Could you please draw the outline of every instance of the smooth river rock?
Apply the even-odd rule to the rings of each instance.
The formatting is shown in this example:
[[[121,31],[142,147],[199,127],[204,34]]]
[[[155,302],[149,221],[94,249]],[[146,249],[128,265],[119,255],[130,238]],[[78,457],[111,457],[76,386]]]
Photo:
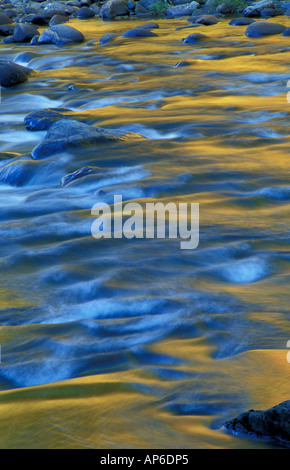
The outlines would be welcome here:
[[[127,38],[138,38],[151,37],[158,36],[157,34],[147,29],[140,27],[136,27],[138,28],[134,28],[127,31],[122,35],[122,37]]]
[[[24,119],[26,129],[34,131],[44,130],[48,130],[54,123],[62,119],[66,118],[65,114],[67,113],[69,118],[70,116],[71,110],[64,108],[49,108],[29,113]]]
[[[32,69],[22,66],[13,62],[8,61],[0,60],[0,85],[4,87],[8,88],[27,81],[28,77],[32,72]]]
[[[83,34],[79,31],[69,25],[59,24],[45,30],[43,32],[39,38],[38,44],[48,44],[63,45],[73,43],[79,43],[83,42],[85,38]]]
[[[247,36],[252,38],[259,37],[276,34],[281,34],[286,28],[285,26],[277,23],[266,22],[264,21],[258,21],[260,22],[255,22],[249,25],[246,30],[246,34]]]
[[[125,0],[108,0],[102,7],[100,11],[100,17],[104,20],[109,20],[114,18],[118,16],[127,16],[129,15],[129,11],[128,4]]]
[[[263,438],[277,439],[285,441],[290,445],[290,399],[264,411],[258,410],[250,410],[241,414],[236,418],[225,423],[222,427],[226,430],[236,434],[241,434]]]
[[[125,141],[131,138],[135,140],[143,137],[133,133],[126,133],[108,130],[103,128],[88,125],[79,121],[67,119],[63,119],[54,123],[49,129],[45,137],[40,144],[33,149],[32,154],[32,158],[38,160],[69,149],[78,148],[101,144],[112,143],[120,141]]]

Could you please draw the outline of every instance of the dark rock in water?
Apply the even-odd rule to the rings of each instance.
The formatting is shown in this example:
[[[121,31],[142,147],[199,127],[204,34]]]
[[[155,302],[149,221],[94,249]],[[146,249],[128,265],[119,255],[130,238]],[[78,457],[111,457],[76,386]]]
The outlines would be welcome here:
[[[129,137],[141,138],[141,135],[130,133],[126,134],[122,132],[106,130],[102,128],[96,127],[74,120],[62,119],[52,125],[49,129],[45,137],[39,145],[32,150],[32,158],[38,160],[57,153],[60,153],[68,149],[78,148],[107,143],[111,143],[120,141],[124,141]]]
[[[77,13],[77,18],[82,19],[87,19],[95,17],[95,13],[89,8],[87,6],[83,6],[82,9],[81,7]]]
[[[187,44],[195,44],[207,38],[207,36],[200,33],[193,33],[183,40],[184,43]]]
[[[7,25],[12,23],[13,22],[11,18],[7,15],[3,13],[0,13],[0,25]]]
[[[113,19],[114,18],[118,16],[129,16],[130,12],[129,13],[128,3],[124,0],[108,0],[102,7],[100,11],[100,17],[105,20]]]
[[[159,29],[159,25],[155,22],[149,22],[147,23],[146,23],[142,25],[138,26],[138,28],[141,28],[149,30],[152,29]]]
[[[18,160],[11,162],[4,166],[0,167],[0,182],[6,184],[13,186],[21,186],[27,183],[34,175],[37,169],[35,163],[37,163],[30,160]]]
[[[101,169],[102,168],[97,167],[93,167],[89,166],[90,167],[85,167],[70,174],[62,178],[60,183],[61,187],[64,187],[73,182],[88,175],[96,174],[100,173]]]
[[[0,60],[0,85],[7,88],[11,87],[24,82],[28,79],[29,74],[32,73],[32,69],[27,68],[9,61]]]
[[[290,36],[290,27],[286,28],[283,32],[281,36]]]
[[[283,15],[283,11],[279,9],[271,8],[266,8],[262,10],[260,16],[263,18],[268,18],[277,16],[282,15]]]
[[[127,31],[122,35],[122,37],[127,38],[136,38],[151,37],[158,36],[157,34],[152,32],[147,29],[140,27],[142,28],[136,27],[138,28],[134,28]]]
[[[290,400],[289,400],[264,411],[260,411],[250,410],[241,414],[236,418],[230,421],[226,422],[223,426],[225,429],[233,433],[242,434],[263,438],[278,439],[286,442],[290,444]]]
[[[31,25],[23,24],[18,24],[15,29],[14,32],[13,38],[13,42],[18,43],[26,43],[30,42],[33,37],[39,35],[39,33],[36,27]]]
[[[34,36],[30,42],[31,45],[38,45],[39,41],[39,36]]]
[[[213,25],[218,23],[219,21],[215,16],[211,15],[202,15],[202,16],[197,18],[195,21],[195,23],[204,25],[208,26],[209,25]]]
[[[112,33],[108,33],[104,35],[100,38],[100,44],[103,45],[104,45],[113,41],[113,40],[118,36]]]
[[[223,15],[227,15],[235,12],[235,6],[230,4],[231,3],[222,3],[216,7],[216,12],[221,14]]]
[[[245,34],[249,37],[259,37],[276,34],[281,34],[286,28],[286,27],[282,25],[277,23],[263,22],[254,22],[247,27],[246,32]]]
[[[72,111],[68,109],[64,108],[53,108],[49,109],[46,109],[29,113],[24,119],[26,129],[34,131],[43,130],[47,130],[51,127],[53,123],[65,118],[65,113],[68,113],[68,117],[71,117],[69,113],[72,113]]]
[[[11,36],[14,34],[15,26],[16,25],[0,25],[0,36],[4,37]]]
[[[63,24],[69,21],[68,17],[63,15],[54,15],[49,22],[49,26],[54,26],[59,24]]]
[[[240,26],[249,25],[255,22],[255,20],[251,18],[243,17],[241,18],[236,18],[230,21],[229,24],[229,25],[236,26]]]
[[[48,44],[63,45],[73,43],[80,43],[84,41],[84,35],[80,32],[71,26],[65,25],[59,24],[61,25],[56,25],[49,28],[44,31],[39,38],[39,44]]]

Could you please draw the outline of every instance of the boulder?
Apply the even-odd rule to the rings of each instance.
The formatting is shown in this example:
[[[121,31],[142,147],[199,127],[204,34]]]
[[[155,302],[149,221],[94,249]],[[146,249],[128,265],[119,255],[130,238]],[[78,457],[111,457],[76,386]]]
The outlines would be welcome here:
[[[286,29],[286,27],[282,25],[277,23],[266,22],[258,21],[260,22],[255,22],[249,25],[246,30],[246,35],[251,38],[267,36],[267,35],[280,34]]]
[[[172,6],[167,9],[167,16],[170,17],[188,16],[192,15],[193,12],[200,7],[199,3],[192,1],[192,2],[185,4],[180,5]]]
[[[67,16],[56,14],[58,15],[54,15],[49,22],[49,27],[54,26],[59,24],[63,24],[69,21],[68,17]]]
[[[0,36],[4,37],[11,36],[14,34],[15,26],[16,25],[0,25]]]
[[[88,6],[84,6],[78,10],[77,14],[77,18],[82,19],[89,19],[95,17],[95,15],[94,11],[87,7]]]
[[[81,32],[70,26],[61,24],[60,25],[56,25],[43,31],[43,32],[39,38],[39,44],[50,44],[63,45],[73,43],[80,43],[84,41],[84,36]]]
[[[249,25],[255,22],[255,20],[251,18],[241,17],[243,18],[236,18],[230,21],[229,24],[229,25],[236,26],[240,26]]]
[[[103,45],[104,45],[113,41],[117,36],[116,34],[110,33],[106,33],[108,34],[104,34],[100,39],[100,44]]]
[[[276,439],[284,441],[290,444],[290,399],[289,401],[285,401],[275,406],[264,411],[258,410],[259,411],[252,410],[242,413],[236,418],[225,423],[222,427],[226,430],[236,434],[241,434],[263,438]]]
[[[121,141],[124,141],[130,137],[140,138],[140,135],[131,133],[126,134],[122,132],[108,130],[98,127],[91,126],[76,120],[63,119],[54,123],[48,130],[47,134],[40,144],[33,149],[32,154],[33,159],[38,160],[64,151],[68,149],[76,149],[84,147]]]
[[[261,11],[260,16],[263,18],[268,18],[277,16],[282,15],[283,15],[283,11],[279,9],[271,8],[266,8]]]
[[[137,38],[150,37],[154,37],[159,36],[155,33],[154,33],[147,29],[140,27],[141,28],[137,27],[138,28],[134,28],[127,31],[122,35],[122,37],[127,38]]]
[[[199,33],[193,33],[183,40],[184,43],[187,44],[195,44],[207,38],[207,36],[203,34]]]
[[[246,7],[242,12],[243,16],[250,17],[260,16],[261,11],[266,8],[275,8],[275,5],[273,0],[263,0]]]
[[[217,24],[219,21],[215,16],[211,15],[203,15],[199,17],[198,17],[194,22],[198,24],[207,25],[205,26]]]
[[[0,13],[0,25],[7,25],[12,23],[13,22],[11,18],[7,15],[3,13]]]
[[[53,123],[65,118],[65,114],[69,115],[72,111],[66,108],[49,108],[38,111],[35,111],[28,114],[24,119],[26,129],[33,131],[43,130],[47,130],[51,127]]]
[[[35,26],[26,24],[18,24],[15,28],[13,36],[13,42],[18,43],[26,43],[30,42],[33,37],[39,35],[38,29]]]
[[[29,74],[32,73],[32,69],[27,68],[9,61],[0,60],[0,85],[4,87],[8,88],[27,81]]]
[[[109,20],[114,18],[118,16],[129,16],[130,13],[129,10],[127,2],[124,0],[108,0],[102,7],[100,11],[100,17],[104,20]]]

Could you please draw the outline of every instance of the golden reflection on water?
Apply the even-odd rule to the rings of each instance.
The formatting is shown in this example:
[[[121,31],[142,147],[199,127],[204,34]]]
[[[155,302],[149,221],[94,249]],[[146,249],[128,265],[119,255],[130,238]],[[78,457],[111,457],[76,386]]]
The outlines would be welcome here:
[[[214,426],[215,416],[176,416],[161,405],[174,393],[175,381],[161,379],[148,369],[136,366],[134,370],[83,377],[51,384],[0,392],[0,448],[36,448],[89,447],[106,449],[113,448],[237,448],[270,448],[269,444],[229,436]],[[70,81],[87,87],[94,93],[103,87],[103,76],[97,65],[104,55],[126,62],[128,58],[135,60],[137,65],[149,63],[147,70],[136,71],[137,82],[128,81],[121,75],[109,83],[112,90],[121,88],[125,92],[142,87],[160,91],[169,83],[174,86],[174,73],[179,75],[175,87],[182,89],[183,83],[182,74],[190,75],[201,84],[203,73],[290,73],[284,53],[268,53],[268,46],[288,47],[289,38],[267,38],[250,42],[244,35],[244,28],[233,28],[223,21],[211,28],[205,27],[175,31],[176,26],[189,24],[184,20],[157,20],[160,26],[159,37],[143,41],[121,40],[121,45],[90,46],[91,55],[99,56],[94,67],[71,66],[39,72],[34,80],[55,80],[56,85]],[[287,350],[262,349],[250,351],[219,359],[213,357],[214,349],[202,338],[194,340],[165,340],[147,349],[183,359],[186,364],[174,366],[176,370],[202,376],[203,387],[207,390],[213,388],[221,396],[229,390],[231,394],[240,396],[244,407],[264,409],[289,398],[290,365],[286,359]],[[286,100],[286,80],[285,93],[276,96],[240,95],[235,93],[235,77],[232,89],[214,88],[217,77],[212,77],[213,88],[194,95],[161,97],[159,106],[154,109],[123,107],[115,105],[78,111],[78,115],[97,119],[102,126],[130,125],[136,123],[149,125],[162,121],[165,127],[169,123],[190,122],[197,130],[209,124],[217,128],[227,113],[258,112],[268,111],[289,113],[290,105]],[[246,138],[233,147],[227,142],[235,137],[235,122],[227,133],[176,143],[175,148],[167,148],[167,165],[173,174],[177,171],[176,160],[170,167],[170,160],[178,153],[180,166],[185,171],[191,171],[196,179],[214,164],[216,173],[221,170],[246,172],[255,175],[267,172],[279,180],[289,171],[289,135],[279,138],[279,143],[266,141],[255,150],[255,137],[250,134],[251,126],[246,126]],[[250,206],[241,208],[231,196],[218,190],[200,191],[191,194],[172,196],[171,202],[199,202],[201,206],[201,227],[213,226],[222,231],[228,227],[250,233],[252,228],[281,230],[279,219],[289,214],[289,203],[280,207],[269,204],[259,208]],[[267,291],[267,305],[273,307],[273,313],[249,313],[249,318],[257,322],[283,325],[286,320],[275,308],[279,298],[279,308],[288,310],[289,300],[286,263],[273,281],[243,285],[237,285],[192,279],[192,287],[205,286],[209,290],[233,294],[243,301],[258,303],[263,301],[263,291]],[[87,40],[98,39],[104,34],[110,32],[120,33],[145,21],[124,22],[76,21],[69,22],[84,33]],[[180,39],[196,31],[206,34],[214,40],[211,47],[197,51],[195,47],[183,45]],[[193,60],[192,66],[160,76],[149,67],[160,63],[174,66],[180,60]],[[243,41],[238,50],[252,52],[258,43],[259,55],[230,56],[237,48],[230,41]],[[229,52],[229,57],[222,60],[206,60],[199,58],[198,54],[214,54],[220,52]],[[5,305],[21,306],[22,302],[6,291],[4,300]],[[162,165],[152,161],[152,172],[162,176]],[[61,56],[71,53],[70,48],[50,48]],[[1,327],[2,339],[14,334],[9,328]],[[284,26],[290,26],[290,18],[283,17]],[[81,46],[73,49],[73,54],[82,53]],[[189,380],[187,385],[194,390],[194,383]],[[267,240],[270,246],[275,247],[275,241]],[[111,73],[108,68],[105,78],[109,78]],[[221,36],[223,43],[215,43]],[[278,248],[287,251],[289,246]],[[234,322],[236,312],[231,313]]]

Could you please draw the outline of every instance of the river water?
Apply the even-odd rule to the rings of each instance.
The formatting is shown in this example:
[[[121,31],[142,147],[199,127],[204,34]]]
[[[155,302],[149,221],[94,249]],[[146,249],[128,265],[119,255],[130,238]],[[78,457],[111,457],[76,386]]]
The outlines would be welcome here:
[[[275,444],[228,435],[221,428],[223,422],[250,408],[265,409],[289,398],[290,365],[287,361],[287,342],[290,338],[289,305],[289,117],[290,105],[287,101],[290,57],[289,38],[277,36],[254,40],[244,36],[245,27],[231,27],[226,19],[213,26],[175,30],[188,24],[185,19],[159,20],[158,36],[142,39],[119,39],[105,47],[93,42],[109,31],[118,34],[147,20],[106,22],[95,19],[70,23],[86,35],[86,44],[66,46],[1,45],[1,57],[35,69],[29,81],[12,89],[2,89],[0,139],[2,152],[20,153],[20,157],[1,160],[0,211],[1,316],[0,419],[0,448],[270,448]],[[91,235],[91,206],[100,201],[112,204],[113,194],[121,194],[124,200],[200,203],[200,244],[195,250],[181,250],[179,239],[95,240]],[[29,155],[46,133],[26,131],[23,120],[29,112],[51,107],[70,108],[77,119],[105,128],[137,132],[147,138],[142,141],[104,145],[80,151],[71,151],[33,162]],[[101,167],[101,172],[61,188],[60,181],[65,175],[89,165]],[[184,44],[181,39],[194,32],[205,33],[209,38],[196,46]],[[281,23],[290,26],[289,17],[281,17]],[[188,66],[174,67],[180,61],[190,62]]]

